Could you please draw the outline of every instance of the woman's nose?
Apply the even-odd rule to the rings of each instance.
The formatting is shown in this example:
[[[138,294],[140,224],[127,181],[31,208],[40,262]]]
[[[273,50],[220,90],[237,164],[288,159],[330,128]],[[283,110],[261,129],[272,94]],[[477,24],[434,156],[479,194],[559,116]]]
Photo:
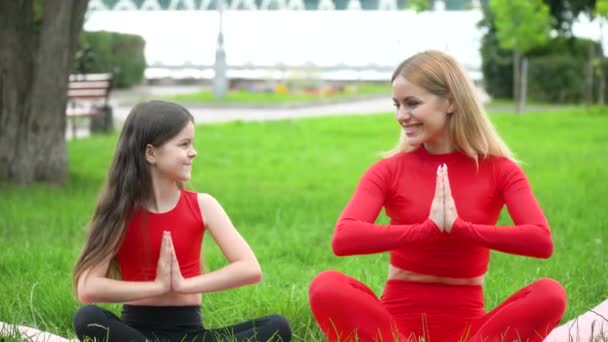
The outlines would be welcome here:
[[[396,117],[398,121],[404,121],[408,119],[411,115],[411,112],[403,106],[400,106],[397,111],[397,113]]]

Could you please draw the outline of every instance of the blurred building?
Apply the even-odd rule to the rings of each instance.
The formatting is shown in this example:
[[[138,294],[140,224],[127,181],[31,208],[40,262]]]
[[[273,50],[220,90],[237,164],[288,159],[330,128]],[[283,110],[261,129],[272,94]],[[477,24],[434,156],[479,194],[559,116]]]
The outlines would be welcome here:
[[[461,0],[434,1],[433,10],[418,13],[405,8],[408,0],[225,0],[223,19],[224,42],[229,79],[312,79],[358,81],[386,81],[397,64],[414,53],[428,49],[439,49],[455,55],[468,69],[475,80],[481,80],[479,50],[481,34],[476,25],[482,17],[480,8],[464,9],[476,5],[479,1]],[[107,30],[141,35],[146,41],[146,58],[149,64],[145,74],[148,79],[175,78],[211,79],[214,75],[214,65],[219,27],[219,14],[215,9],[217,0],[90,0],[85,30]]]
[[[250,10],[254,9],[271,10],[291,9],[314,10],[351,10],[356,9],[367,10],[406,9],[409,0],[224,0],[229,8]],[[131,10],[135,9],[156,10],[213,10],[217,8],[217,0],[90,0],[90,8],[94,10]],[[430,0],[432,7],[437,7],[446,10],[464,10],[473,8],[479,5],[480,0]]]

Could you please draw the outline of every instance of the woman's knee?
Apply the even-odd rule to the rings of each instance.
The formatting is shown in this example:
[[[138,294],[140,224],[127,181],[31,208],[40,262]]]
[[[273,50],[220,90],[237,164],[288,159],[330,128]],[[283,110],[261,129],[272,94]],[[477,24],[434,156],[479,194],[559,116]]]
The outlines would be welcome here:
[[[337,271],[331,270],[327,270],[329,271],[324,271],[317,275],[311,282],[309,289],[309,297],[311,302],[314,301],[325,298],[328,296],[332,296],[333,292],[342,287],[341,284],[346,284],[349,278],[345,275]]]
[[[540,297],[544,305],[544,311],[558,313],[562,316],[565,311],[567,302],[567,295],[563,286],[556,280],[549,278],[543,278],[532,284],[535,288],[534,295]]]

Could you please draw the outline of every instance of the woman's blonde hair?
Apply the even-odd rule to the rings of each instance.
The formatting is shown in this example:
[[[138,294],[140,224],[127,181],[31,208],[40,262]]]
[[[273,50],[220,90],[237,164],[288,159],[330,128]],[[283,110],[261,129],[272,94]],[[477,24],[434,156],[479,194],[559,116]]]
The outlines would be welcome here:
[[[479,157],[498,156],[514,160],[513,154],[499,135],[489,119],[479,99],[474,85],[462,66],[452,56],[440,51],[429,50],[415,54],[401,63],[394,72],[391,81],[392,83],[399,75],[431,93],[450,100],[454,106],[454,112],[447,116],[448,135],[459,150],[477,161]],[[387,153],[388,156],[401,152],[410,151],[416,148],[407,144],[407,137],[402,129],[399,143],[395,148]]]

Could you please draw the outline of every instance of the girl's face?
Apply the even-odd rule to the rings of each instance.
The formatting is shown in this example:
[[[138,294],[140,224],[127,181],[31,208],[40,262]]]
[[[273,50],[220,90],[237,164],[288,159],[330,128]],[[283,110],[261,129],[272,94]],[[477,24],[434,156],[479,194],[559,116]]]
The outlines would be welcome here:
[[[396,120],[403,129],[407,136],[407,140],[410,145],[419,146],[424,144],[428,151],[445,149],[445,144],[449,144],[449,135],[447,129],[447,113],[453,112],[453,106],[448,99],[435,95],[412,83],[402,76],[398,76],[392,83],[392,95],[396,111]]]
[[[157,148],[149,145],[146,151],[146,157],[151,164],[152,169],[156,171],[159,176],[164,177],[172,181],[187,181],[191,178],[192,160],[197,154],[193,146],[194,136],[195,130],[192,122],[188,122],[188,124],[175,136]]]

